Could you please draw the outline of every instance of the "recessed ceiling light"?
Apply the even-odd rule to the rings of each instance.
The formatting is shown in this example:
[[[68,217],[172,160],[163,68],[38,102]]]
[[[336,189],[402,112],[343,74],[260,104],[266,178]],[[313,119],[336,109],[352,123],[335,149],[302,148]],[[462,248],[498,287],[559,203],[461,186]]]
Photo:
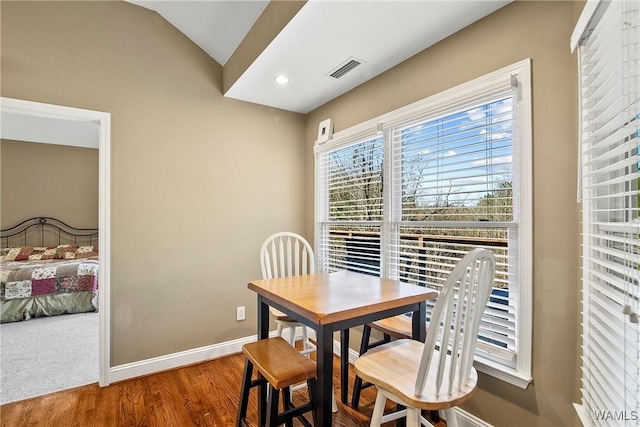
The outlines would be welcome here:
[[[283,75],[279,75],[274,78],[274,80],[279,84],[287,84],[289,81],[288,77],[287,77]]]

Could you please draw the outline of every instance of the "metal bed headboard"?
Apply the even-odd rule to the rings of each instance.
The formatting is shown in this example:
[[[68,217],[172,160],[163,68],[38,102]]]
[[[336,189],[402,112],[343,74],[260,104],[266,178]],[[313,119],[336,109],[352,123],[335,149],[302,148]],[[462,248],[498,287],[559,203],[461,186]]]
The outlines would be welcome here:
[[[70,244],[82,246],[98,245],[98,228],[79,228],[73,227],[58,219],[49,217],[41,216],[27,219],[12,227],[0,230],[0,247],[5,248],[15,246],[50,246],[64,244]]]

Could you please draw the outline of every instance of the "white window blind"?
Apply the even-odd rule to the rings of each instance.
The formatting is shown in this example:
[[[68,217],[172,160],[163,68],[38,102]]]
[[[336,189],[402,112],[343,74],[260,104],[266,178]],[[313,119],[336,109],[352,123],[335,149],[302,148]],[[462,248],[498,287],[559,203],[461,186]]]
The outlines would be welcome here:
[[[316,253],[320,271],[331,271],[344,269],[398,279],[407,283],[439,289],[459,259],[476,247],[488,248],[495,253],[498,263],[493,292],[482,322],[476,358],[478,369],[524,388],[530,383],[531,303],[531,162],[529,61],[527,60],[334,135],[334,140],[316,147]]]
[[[518,204],[514,202],[514,188],[518,188],[514,151],[514,125],[516,121],[515,91],[507,85],[503,90],[471,105],[459,106],[441,116],[427,117],[393,128],[390,134],[393,148],[394,195],[397,217],[392,220],[389,265],[389,275],[410,283],[440,289],[455,264],[468,252],[479,246],[492,250],[497,259],[497,273],[491,297],[481,323],[477,353],[514,369],[517,355],[517,333],[516,324],[518,275],[517,222]]]
[[[324,208],[319,211],[320,237],[316,250],[321,271],[349,270],[376,275],[380,275],[380,240],[383,215],[383,137],[373,135],[358,139],[344,146],[320,155],[317,162],[318,182],[324,183],[317,192],[317,203]]]
[[[640,329],[637,321],[640,310],[640,225],[638,213],[640,194],[638,143],[639,139],[640,99],[640,2],[626,1],[589,2],[585,8],[591,12],[581,20],[585,24],[575,39],[580,39],[579,56],[581,115],[580,169],[583,210],[583,330],[582,402],[581,416],[585,425],[612,426],[638,424],[640,419]]]

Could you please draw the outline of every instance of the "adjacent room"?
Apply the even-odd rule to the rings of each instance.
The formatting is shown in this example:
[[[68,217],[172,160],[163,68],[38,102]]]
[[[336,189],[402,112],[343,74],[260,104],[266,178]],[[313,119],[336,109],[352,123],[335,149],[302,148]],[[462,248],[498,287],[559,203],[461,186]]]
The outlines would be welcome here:
[[[91,307],[59,313],[20,314],[5,323],[5,313],[18,296],[40,298],[36,277],[7,279],[10,269],[2,264],[1,395],[13,386],[5,377],[5,327],[92,316],[91,340],[70,337],[80,353],[97,356],[87,380],[2,400],[0,415],[7,425],[67,424],[90,425],[252,425],[285,423],[290,415],[305,417],[307,424],[330,426],[403,425],[392,412],[406,406],[407,425],[516,426],[635,425],[639,408],[638,237],[639,9],[635,1],[275,1],[0,1],[0,110],[21,116],[80,122],[93,128],[92,149],[1,134],[0,229],[8,229],[28,218],[52,217],[79,229],[95,230],[96,241],[2,242],[4,263],[47,261],[50,254],[92,262],[96,284],[86,289]],[[429,393],[441,386],[431,371],[451,369],[453,391]],[[50,383],[54,374],[41,373],[26,382]],[[26,125],[49,135],[46,125]],[[264,363],[276,354],[287,362]]]

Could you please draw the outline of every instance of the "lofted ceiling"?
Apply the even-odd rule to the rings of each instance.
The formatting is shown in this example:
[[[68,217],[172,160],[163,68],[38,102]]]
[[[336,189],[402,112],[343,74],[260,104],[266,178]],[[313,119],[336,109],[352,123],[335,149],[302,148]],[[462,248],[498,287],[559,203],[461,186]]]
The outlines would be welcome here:
[[[125,0],[131,3],[155,11],[194,42],[225,69],[223,73],[225,96],[236,99],[300,113],[307,113],[378,75],[443,39],[504,6],[513,0],[311,0],[299,2],[258,0]],[[87,124],[8,112],[0,107],[0,138],[44,142],[42,135],[60,134],[60,141],[78,139],[78,147],[86,143]],[[287,16],[286,21],[273,31],[267,40],[260,40],[260,49],[229,80],[226,72],[234,62],[235,54],[244,47],[243,42],[267,15],[266,8],[272,8],[271,18]],[[349,60],[357,60],[361,64],[337,79],[328,75]],[[290,17],[276,8],[299,4]],[[287,85],[279,85],[274,80],[275,75],[285,75],[290,79]],[[26,137],[24,129],[36,130]]]
[[[308,0],[278,33],[264,43],[264,47],[231,84],[224,83],[228,97],[300,113],[306,113],[343,94],[443,39],[508,4],[513,0],[416,0],[412,1],[370,0],[345,1],[329,0]],[[268,1],[222,0],[129,0],[129,2],[156,11],[222,65],[226,65],[261,15],[269,5]],[[361,64],[337,80],[327,74],[354,58]],[[288,77],[290,83],[280,86],[273,80],[278,74]]]

